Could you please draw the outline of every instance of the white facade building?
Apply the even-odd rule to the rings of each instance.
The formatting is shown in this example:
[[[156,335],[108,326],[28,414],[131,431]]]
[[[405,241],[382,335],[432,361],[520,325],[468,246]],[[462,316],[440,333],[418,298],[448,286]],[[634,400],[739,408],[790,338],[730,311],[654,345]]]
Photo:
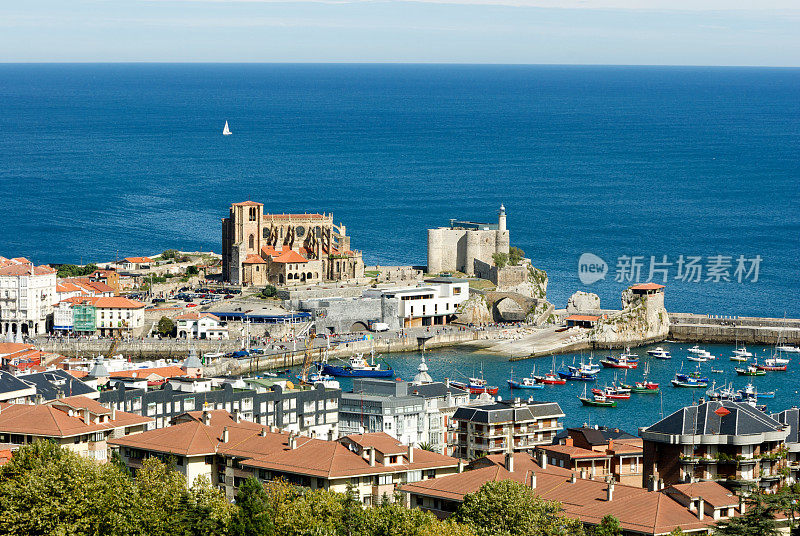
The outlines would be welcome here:
[[[220,340],[229,338],[229,333],[227,325],[216,316],[210,313],[187,313],[176,317],[177,323],[177,338],[202,339]]]
[[[428,280],[416,287],[381,289],[369,289],[363,293],[364,298],[379,297],[385,300],[393,300],[397,302],[400,327],[410,327],[444,325],[450,323],[454,317],[460,305],[469,298],[469,282],[465,279],[442,277]]]
[[[5,339],[16,337],[18,333],[23,336],[45,333],[48,317],[52,312],[56,297],[56,270],[46,265],[34,266],[32,262],[24,258],[7,259],[0,256],[0,335]]]

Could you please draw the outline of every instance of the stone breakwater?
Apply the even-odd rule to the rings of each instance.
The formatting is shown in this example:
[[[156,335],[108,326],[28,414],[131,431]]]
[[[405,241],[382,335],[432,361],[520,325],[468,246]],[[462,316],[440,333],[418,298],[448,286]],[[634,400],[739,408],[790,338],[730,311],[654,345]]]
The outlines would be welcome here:
[[[733,343],[773,345],[777,343],[793,345],[800,345],[800,319],[788,319],[745,317],[726,317],[681,313],[670,313],[670,322],[669,339],[684,342],[713,343]]]

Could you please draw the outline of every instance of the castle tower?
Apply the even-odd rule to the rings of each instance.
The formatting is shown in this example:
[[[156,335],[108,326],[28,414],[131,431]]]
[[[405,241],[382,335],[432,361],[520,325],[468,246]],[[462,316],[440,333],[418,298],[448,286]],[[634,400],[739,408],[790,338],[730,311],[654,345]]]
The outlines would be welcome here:
[[[466,242],[465,263],[463,271],[466,275],[473,276],[475,272],[474,266],[476,258],[480,259],[480,245],[481,231],[467,230],[466,233]]]
[[[444,237],[444,229],[428,229],[428,265],[427,269],[429,274],[437,274],[443,271],[443,265],[442,252]]]

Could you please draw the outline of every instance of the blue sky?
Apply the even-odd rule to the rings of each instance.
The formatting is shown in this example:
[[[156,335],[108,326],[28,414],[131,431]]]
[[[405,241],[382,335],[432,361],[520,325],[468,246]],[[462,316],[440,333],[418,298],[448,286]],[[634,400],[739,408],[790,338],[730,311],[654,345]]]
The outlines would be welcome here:
[[[0,62],[95,62],[120,61],[191,62],[412,62],[723,65],[800,66],[800,0],[436,0],[432,1],[362,0],[301,1],[285,2],[258,0],[5,0],[0,3]]]

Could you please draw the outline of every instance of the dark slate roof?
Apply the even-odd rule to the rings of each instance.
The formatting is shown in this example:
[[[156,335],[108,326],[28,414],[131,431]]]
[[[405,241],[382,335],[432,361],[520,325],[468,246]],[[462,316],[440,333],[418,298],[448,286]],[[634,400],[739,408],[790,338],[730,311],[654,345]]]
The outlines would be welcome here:
[[[796,448],[791,450],[800,450],[800,409],[794,407],[770,416],[781,423],[789,426],[790,428],[789,434],[785,441],[791,448],[793,443]]]
[[[409,385],[409,394],[413,394],[427,398],[441,398],[446,397],[448,392],[452,393],[454,395],[462,395],[466,394],[466,391],[462,389],[454,387],[448,387],[442,382],[431,383],[418,385]]]
[[[21,376],[18,378],[31,385],[35,386],[37,395],[41,395],[46,400],[53,400],[57,398],[60,390],[65,397],[73,396],[86,395],[97,391],[63,370],[57,369],[55,370]]]
[[[558,440],[564,439],[572,434],[577,433],[582,434],[586,440],[591,445],[603,445],[607,444],[609,440],[628,439],[636,439],[636,437],[628,433],[617,428],[599,427],[592,427],[584,426],[580,427],[569,428],[558,433],[555,439]]]
[[[728,401],[716,401],[686,407],[679,410],[641,431],[642,434],[652,433],[676,436],[683,435],[713,435],[744,436],[761,434],[781,431],[783,427],[781,423],[764,413],[748,404]],[[721,416],[714,412],[723,406],[731,413]]]
[[[541,418],[556,417],[564,417],[563,412],[558,404],[554,402],[527,402],[515,407],[512,403],[499,402],[478,406],[458,407],[452,419],[470,421],[478,423],[497,423],[517,421],[530,421]]]
[[[27,389],[30,389],[31,386],[8,372],[0,371],[0,393],[10,393]]]

